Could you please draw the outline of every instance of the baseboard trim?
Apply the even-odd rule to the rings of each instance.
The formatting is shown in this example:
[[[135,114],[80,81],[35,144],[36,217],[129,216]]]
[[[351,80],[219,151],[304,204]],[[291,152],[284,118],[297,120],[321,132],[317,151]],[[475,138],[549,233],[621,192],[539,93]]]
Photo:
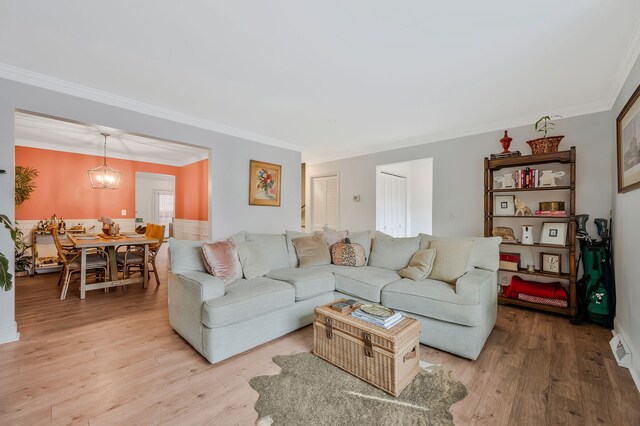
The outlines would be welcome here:
[[[0,344],[8,343],[18,341],[20,337],[20,333],[17,330],[17,324],[14,320],[13,325],[11,325],[0,328]]]
[[[614,328],[612,331],[612,335],[620,334],[625,341],[632,355],[632,363],[631,368],[628,369],[635,384],[639,393],[640,391],[640,375],[636,369],[638,362],[633,355],[636,354],[636,356],[639,354],[636,350],[632,345],[628,337],[628,336],[620,326],[619,322],[615,321]]]

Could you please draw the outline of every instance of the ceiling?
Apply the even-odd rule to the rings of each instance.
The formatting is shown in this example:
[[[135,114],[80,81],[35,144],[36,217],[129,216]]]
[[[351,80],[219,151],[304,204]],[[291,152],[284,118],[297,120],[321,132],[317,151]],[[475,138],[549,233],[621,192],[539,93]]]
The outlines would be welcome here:
[[[16,145],[91,155],[103,156],[104,150],[104,141],[103,132],[110,134],[107,139],[107,154],[109,158],[117,158],[176,166],[182,166],[208,158],[208,150],[178,143],[150,138],[145,136],[129,134],[116,129],[101,126],[76,123],[63,120],[20,112],[16,112],[14,136]]]
[[[80,95],[103,96],[105,102],[118,103],[214,130],[301,150],[306,161],[343,157],[531,123],[544,114],[576,115],[609,109],[640,50],[640,1],[634,0],[511,1],[455,2],[406,0],[401,2],[376,0],[330,1],[291,0],[177,3],[169,0],[31,2],[3,0],[0,7],[0,75]]]

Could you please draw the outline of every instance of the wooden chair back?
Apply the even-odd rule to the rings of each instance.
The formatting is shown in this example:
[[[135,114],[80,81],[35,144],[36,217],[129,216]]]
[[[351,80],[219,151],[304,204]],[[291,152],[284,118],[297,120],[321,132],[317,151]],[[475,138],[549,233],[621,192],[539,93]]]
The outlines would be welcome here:
[[[62,263],[68,264],[70,260],[67,255],[67,250],[62,244],[59,237],[59,229],[57,225],[50,225],[47,229],[51,234],[60,259]]]
[[[148,249],[155,253],[158,251],[164,240],[165,230],[165,226],[163,225],[151,224],[147,224],[146,229],[145,236],[149,238],[153,238],[158,240],[159,242],[155,244],[150,244]]]

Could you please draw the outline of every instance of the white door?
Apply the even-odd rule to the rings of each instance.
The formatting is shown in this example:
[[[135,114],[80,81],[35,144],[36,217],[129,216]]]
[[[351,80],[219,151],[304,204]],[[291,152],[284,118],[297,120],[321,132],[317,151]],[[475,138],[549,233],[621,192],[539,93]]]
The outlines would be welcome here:
[[[322,230],[326,227],[337,231],[338,225],[338,178],[335,174],[334,176],[316,177],[311,179],[311,223],[313,231]]]
[[[406,237],[407,204],[406,185],[406,178],[383,172],[379,174],[379,198],[377,227],[379,231],[394,237]]]
[[[175,196],[173,191],[154,190],[154,223],[161,225],[165,225],[165,237],[169,237],[169,224],[173,222],[175,205]]]

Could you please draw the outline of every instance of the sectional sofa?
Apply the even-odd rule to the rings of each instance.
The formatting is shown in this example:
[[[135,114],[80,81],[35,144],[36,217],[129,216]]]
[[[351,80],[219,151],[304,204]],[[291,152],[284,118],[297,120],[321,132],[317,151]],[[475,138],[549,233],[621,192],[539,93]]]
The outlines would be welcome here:
[[[340,266],[332,264],[300,269],[291,240],[297,233],[288,232],[284,234],[268,234],[240,233],[233,236],[234,242],[255,241],[267,258],[270,270],[266,275],[248,280],[243,278],[227,285],[220,279],[208,273],[201,256],[201,242],[170,239],[169,314],[171,326],[211,363],[215,363],[312,323],[314,307],[342,297],[383,304],[421,321],[421,343],[471,359],[476,359],[496,321],[498,252],[500,238],[468,238],[473,241],[465,273],[453,284],[431,279],[413,281],[399,276],[397,270],[406,265],[415,251],[429,246],[431,240],[443,240],[423,233],[417,237],[391,240],[392,245],[368,237],[358,240],[366,245],[367,265],[360,267]],[[457,254],[448,253],[449,260]]]

